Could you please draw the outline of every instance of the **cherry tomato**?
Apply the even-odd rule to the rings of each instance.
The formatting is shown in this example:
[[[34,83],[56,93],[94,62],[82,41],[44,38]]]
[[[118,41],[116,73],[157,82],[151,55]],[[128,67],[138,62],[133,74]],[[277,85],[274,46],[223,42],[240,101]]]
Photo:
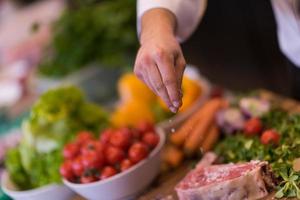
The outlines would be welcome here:
[[[137,130],[141,132],[142,134],[148,132],[152,132],[154,131],[154,127],[152,123],[145,121],[143,121],[139,123],[137,127]]]
[[[134,128],[135,129],[131,129],[131,134],[134,140],[135,139],[140,139],[142,136],[143,135],[142,132],[141,132],[138,130]]]
[[[103,147],[101,143],[99,141],[91,140],[92,141],[88,141],[84,144],[83,145],[81,149],[81,154],[84,155],[89,154],[91,152],[96,152],[100,154],[104,153],[103,152]]]
[[[70,144],[66,144],[64,147],[63,152],[63,157],[66,159],[72,159],[76,157],[79,153],[80,149],[79,145],[74,143],[68,143]]]
[[[119,131],[128,137],[132,138],[130,137],[132,137],[131,129],[127,128],[128,127],[124,127],[122,128],[121,128],[117,131]]]
[[[129,158],[133,163],[137,163],[147,157],[148,153],[148,149],[146,145],[145,144],[140,142],[137,142],[135,143],[130,147],[129,152]]]
[[[98,180],[97,177],[93,176],[88,176],[84,175],[80,177],[80,182],[83,184],[85,184],[97,181]]]
[[[263,127],[262,124],[261,120],[258,118],[252,118],[247,121],[246,122],[244,126],[244,130],[246,135],[250,136],[258,134],[261,132]]]
[[[83,161],[82,157],[78,156],[80,157],[74,158],[76,159],[72,161],[72,167],[73,173],[77,176],[81,176],[84,172],[84,168]]]
[[[128,169],[134,165],[134,163],[131,163],[133,162],[128,159],[124,159],[121,163],[120,167],[122,172],[123,171],[124,171]]]
[[[74,178],[74,174],[72,170],[72,165],[71,161],[67,160],[69,161],[65,161],[60,167],[60,171],[59,169],[61,175],[68,180],[72,180]]]
[[[84,155],[84,157],[82,157],[82,162],[84,167],[88,169],[94,169],[101,168],[103,166],[104,162],[102,155],[103,154],[100,154],[96,152],[91,152],[88,154]]]
[[[130,145],[131,137],[130,132],[126,130],[122,129],[124,130],[119,130],[115,132],[115,133],[111,135],[109,140],[110,144],[111,144],[116,147],[120,148],[124,150],[126,150],[129,145]]]
[[[114,130],[112,129],[108,129],[104,130],[101,134],[100,132],[100,140],[102,144],[107,144],[109,141],[110,137],[114,132]]]
[[[77,143],[81,145],[82,144],[86,143],[86,142],[94,139],[93,134],[91,132],[87,131],[82,131],[78,133],[75,140],[76,140]]]
[[[153,148],[159,143],[159,136],[156,134],[152,132],[148,132],[144,134],[142,141],[150,147]]]
[[[274,130],[270,129],[271,130],[267,130],[262,133],[264,134],[262,134],[260,139],[261,143],[266,145],[269,144],[273,144],[278,145],[280,140],[280,134]]]
[[[108,146],[105,153],[106,157],[106,160],[109,164],[114,165],[120,162],[124,159],[125,155],[124,151],[122,149],[112,146]]]
[[[101,180],[108,178],[118,173],[116,169],[110,166],[107,166],[103,168],[101,175]]]

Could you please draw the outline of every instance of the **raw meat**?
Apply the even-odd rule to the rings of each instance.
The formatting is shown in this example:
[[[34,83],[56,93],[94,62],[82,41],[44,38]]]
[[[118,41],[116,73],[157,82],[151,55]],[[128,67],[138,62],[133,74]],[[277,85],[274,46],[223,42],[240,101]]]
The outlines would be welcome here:
[[[187,174],[185,178],[175,187],[177,193],[180,200],[252,200],[259,199],[264,197],[268,194],[267,187],[264,181],[262,169],[267,166],[267,162],[254,161],[250,161],[252,162],[237,164],[231,164],[215,165],[203,167],[198,167]]]

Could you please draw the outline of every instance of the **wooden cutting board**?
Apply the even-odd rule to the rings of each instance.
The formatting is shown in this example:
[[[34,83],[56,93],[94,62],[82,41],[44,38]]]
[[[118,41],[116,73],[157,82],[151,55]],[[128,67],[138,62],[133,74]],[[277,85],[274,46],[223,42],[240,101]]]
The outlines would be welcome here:
[[[187,172],[191,170],[194,162],[188,161],[182,165],[182,166],[175,170],[157,178],[156,182],[141,195],[136,199],[141,200],[176,200],[178,199],[174,190],[174,188],[179,181],[187,174]],[[288,111],[292,113],[300,112],[300,103],[294,100],[282,97],[271,92],[264,90],[258,90],[261,97],[272,102],[274,104],[279,106]],[[263,200],[268,200],[275,199],[274,194],[271,194],[267,197]],[[81,200],[81,197],[76,197],[75,200]]]

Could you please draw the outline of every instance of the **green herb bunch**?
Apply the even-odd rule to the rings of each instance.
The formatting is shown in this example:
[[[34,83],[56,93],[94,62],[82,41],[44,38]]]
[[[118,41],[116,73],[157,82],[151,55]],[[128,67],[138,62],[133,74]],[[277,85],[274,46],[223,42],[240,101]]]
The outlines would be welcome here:
[[[300,115],[298,114],[288,115],[288,113],[281,110],[273,110],[262,118],[263,123],[266,128],[272,128],[277,130],[281,135],[280,145],[276,147],[269,145],[263,145],[260,141],[258,136],[250,137],[246,137],[242,132],[232,136],[226,136],[224,140],[219,143],[216,148],[216,152],[224,159],[224,162],[235,162],[255,160],[264,160],[269,162],[272,170],[280,182],[277,188],[277,192],[275,196],[278,198],[287,197],[296,197],[300,200],[300,172],[294,171],[292,166],[295,159],[300,157]]]

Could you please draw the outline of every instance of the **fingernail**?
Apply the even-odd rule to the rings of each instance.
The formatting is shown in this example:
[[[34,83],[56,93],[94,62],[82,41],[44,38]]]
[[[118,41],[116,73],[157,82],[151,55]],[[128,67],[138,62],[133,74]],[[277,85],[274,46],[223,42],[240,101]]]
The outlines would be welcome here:
[[[180,107],[180,102],[178,101],[173,101],[173,106],[177,108]]]
[[[177,108],[176,108],[172,106],[170,108],[171,112],[176,113],[177,113]]]

